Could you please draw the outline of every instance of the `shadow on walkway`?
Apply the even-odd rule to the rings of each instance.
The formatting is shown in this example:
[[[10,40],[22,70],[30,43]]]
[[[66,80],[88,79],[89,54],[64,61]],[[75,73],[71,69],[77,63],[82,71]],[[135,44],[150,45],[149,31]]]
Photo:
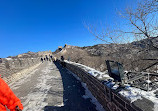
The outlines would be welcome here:
[[[53,63],[56,65],[60,72],[62,79],[64,91],[63,94],[64,94],[63,97],[64,106],[59,107],[55,106],[45,106],[44,111],[96,111],[95,107],[97,107],[89,101],[91,100],[89,99],[85,99],[81,96],[85,95],[85,90],[82,86],[80,82],[81,81],[76,80],[76,78],[71,74],[70,73],[66,68],[62,68],[60,64],[56,62],[57,63]]]

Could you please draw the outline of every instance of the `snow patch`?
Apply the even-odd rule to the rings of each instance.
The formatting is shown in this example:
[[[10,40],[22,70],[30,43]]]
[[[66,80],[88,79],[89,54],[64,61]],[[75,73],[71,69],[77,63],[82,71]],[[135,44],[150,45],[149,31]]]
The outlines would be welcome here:
[[[101,72],[89,67],[82,64],[77,63],[65,60],[65,62],[75,65],[81,68],[87,72],[91,75],[98,78],[98,79],[107,78],[112,78],[108,75],[108,71],[102,72]]]
[[[11,58],[4,58],[9,61],[13,59]]]
[[[88,73],[95,77],[99,74],[97,73],[93,70],[89,71]]]
[[[136,88],[132,87],[128,86],[130,87],[126,87],[126,90],[123,90],[119,92],[119,93],[127,98],[128,99],[132,101],[130,102],[133,102],[139,99],[143,99],[140,97],[143,97],[153,102],[154,104],[154,111],[158,111],[158,98],[156,98],[154,92],[157,90],[153,91],[149,91],[149,92]]]
[[[124,96],[131,101],[131,103],[139,99],[142,99],[140,94],[139,94],[135,91],[131,90],[133,89],[129,87],[128,90],[123,90],[119,92],[120,94]]]

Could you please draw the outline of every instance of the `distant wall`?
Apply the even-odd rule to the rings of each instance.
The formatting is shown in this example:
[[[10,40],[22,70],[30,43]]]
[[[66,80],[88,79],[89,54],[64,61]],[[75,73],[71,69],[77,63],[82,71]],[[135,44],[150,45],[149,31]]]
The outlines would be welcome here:
[[[2,61],[2,63],[0,63],[0,75],[3,77],[7,77],[22,70],[30,67],[39,63],[40,62],[40,58],[17,58],[11,59],[13,58],[6,58],[8,59],[3,58]]]
[[[93,95],[104,108],[107,111],[142,111],[141,109],[137,107],[132,103],[129,102],[131,101],[129,101],[124,97],[117,93],[113,90],[104,85],[98,80],[94,77],[89,74],[82,69],[78,67],[71,64],[66,63],[66,67],[80,78],[83,82],[87,84],[88,89],[90,90]]]

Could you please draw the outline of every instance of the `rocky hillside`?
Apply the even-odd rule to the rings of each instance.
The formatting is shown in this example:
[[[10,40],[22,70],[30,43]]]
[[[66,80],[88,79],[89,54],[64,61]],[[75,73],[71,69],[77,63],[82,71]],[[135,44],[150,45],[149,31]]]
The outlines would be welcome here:
[[[62,50],[57,49],[54,53],[54,57],[55,55],[59,60],[62,55],[66,58],[64,59],[66,59],[83,64],[94,68],[98,70],[102,71],[106,70],[105,60],[111,60],[118,61],[124,64],[125,70],[130,70],[135,71],[133,70],[140,71],[141,71],[145,69],[155,63],[158,62],[157,60],[150,60],[153,59],[158,59],[158,49],[156,48],[158,44],[158,36],[157,38],[153,38],[150,40],[145,39],[140,41],[136,41],[131,43],[125,44],[100,44],[92,46],[82,47],[78,47],[74,46],[66,45],[62,48]],[[150,43],[152,40],[152,44]],[[151,45],[146,45],[149,44]]]

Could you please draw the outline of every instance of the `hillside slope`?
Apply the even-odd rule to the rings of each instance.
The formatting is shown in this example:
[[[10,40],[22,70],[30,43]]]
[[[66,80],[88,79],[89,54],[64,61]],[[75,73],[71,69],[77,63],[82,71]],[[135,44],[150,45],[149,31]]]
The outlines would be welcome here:
[[[92,46],[82,47],[73,46],[67,45],[64,46],[60,52],[58,49],[54,52],[54,56],[56,56],[59,60],[62,55],[66,58],[65,59],[80,63],[91,67],[96,69],[97,70],[103,71],[106,70],[105,60],[112,60],[120,62],[124,64],[125,70],[140,71],[157,62],[158,62],[157,60],[151,60],[152,59],[158,59],[158,50],[150,45],[151,46],[147,45],[149,42],[149,40],[145,39],[143,40],[134,42],[126,44],[100,44]],[[158,37],[151,40],[153,41],[155,47],[157,47],[158,41]],[[146,60],[149,59],[151,59],[150,60]]]

